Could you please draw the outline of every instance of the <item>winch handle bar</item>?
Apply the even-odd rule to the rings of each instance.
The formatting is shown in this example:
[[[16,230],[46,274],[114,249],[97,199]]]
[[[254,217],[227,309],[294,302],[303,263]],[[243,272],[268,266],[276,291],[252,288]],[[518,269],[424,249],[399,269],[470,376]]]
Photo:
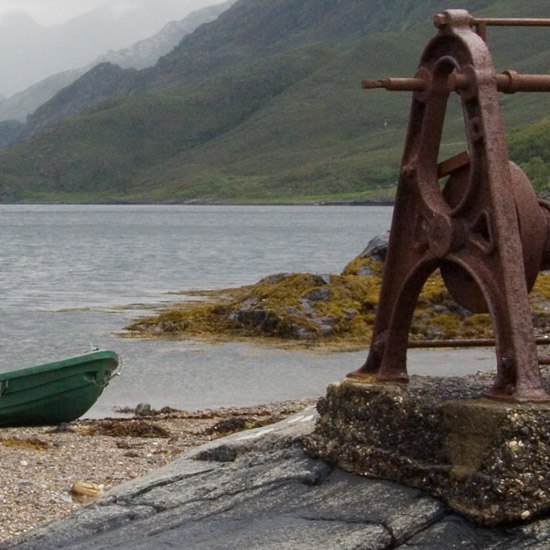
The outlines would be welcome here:
[[[535,27],[550,26],[550,19],[542,18],[477,18],[472,16],[470,22],[470,26],[475,28],[475,31],[485,42],[487,37],[487,26],[524,26]],[[445,13],[434,15],[433,23],[438,28],[446,25],[448,21],[448,17]]]
[[[508,94],[512,94],[518,92],[550,92],[550,75],[534,74],[520,74],[514,71],[507,71],[496,75],[496,83],[498,91]],[[414,77],[412,78],[388,78],[376,80],[363,80],[361,84],[363,89],[373,89],[382,88],[391,91],[406,91],[421,92],[428,89],[429,83],[427,79],[420,77]],[[471,83],[471,75],[457,73],[453,73],[448,77],[447,84],[448,91],[459,91],[463,89],[467,89]]]
[[[520,92],[550,92],[550,75],[532,74],[521,74],[510,70],[496,75],[496,83],[498,91],[509,94]],[[535,27],[550,26],[550,19],[544,18],[476,18],[467,13],[464,21],[476,30],[477,34],[486,42],[486,26],[524,26]],[[390,91],[405,91],[422,92],[428,89],[429,85],[428,79],[423,74],[424,78],[416,76],[412,78],[388,78],[376,80],[362,80],[362,88],[367,89],[383,88]],[[449,92],[467,89],[471,84],[472,75],[455,73],[450,74],[446,84]],[[440,30],[450,23],[453,16],[448,11],[434,16],[434,25]]]

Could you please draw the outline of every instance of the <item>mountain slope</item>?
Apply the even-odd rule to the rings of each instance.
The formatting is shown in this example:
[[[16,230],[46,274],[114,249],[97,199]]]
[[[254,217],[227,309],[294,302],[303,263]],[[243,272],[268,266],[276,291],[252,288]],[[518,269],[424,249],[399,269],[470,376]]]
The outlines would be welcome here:
[[[434,33],[430,17],[446,7],[446,2],[431,0],[241,0],[213,22],[198,28],[152,68],[127,73],[105,65],[97,74],[91,72],[40,109],[42,129],[25,142],[0,154],[0,190],[2,200],[124,200],[141,201],[226,200],[266,201],[351,198],[391,198],[397,174],[411,95],[360,90],[361,79],[412,75],[426,41]],[[490,29],[489,41],[499,68],[531,72],[546,70],[550,55],[542,45],[547,41],[548,29],[532,29],[526,41],[524,29]],[[506,0],[464,0],[463,5],[484,15],[550,16],[550,5],[539,0],[528,4]],[[550,102],[548,95],[503,97],[508,127],[513,128],[538,120]],[[442,155],[461,151],[464,133],[457,114],[451,115]],[[96,95],[103,87],[110,95]]]
[[[11,120],[25,121],[27,115],[35,110],[41,105],[50,99],[59,91],[66,86],[73,82],[82,75],[86,71],[83,69],[74,69],[52,75],[29,87],[24,90],[6,98],[0,99],[0,121]]]
[[[223,12],[227,10],[236,0],[226,0],[225,2],[200,9],[191,13],[181,20],[169,22],[158,32],[151,37],[137,42],[129,47],[116,51],[111,51],[99,57],[93,64],[94,65],[105,62],[113,63],[123,68],[130,68],[141,69],[152,66],[157,62],[159,58],[174,49],[182,39],[203,24],[213,21]]]
[[[3,78],[0,82],[0,92],[8,97],[55,73],[84,66],[93,59],[111,49],[118,50],[145,38],[156,32],[169,21],[181,19],[189,13],[188,3],[177,0],[108,0],[101,6],[61,24],[45,27],[38,24],[23,12],[14,12],[0,16],[0,68]],[[195,5],[201,7],[211,4],[214,0],[196,0]]]
[[[159,58],[169,52],[180,42],[183,37],[192,32],[199,26],[215,19],[236,0],[229,0],[220,4],[209,6],[193,12],[181,20],[169,22],[158,32],[151,37],[140,41],[128,47],[116,51],[112,50],[102,55],[84,67],[61,72],[51,76],[8,98],[0,98],[0,121],[14,119],[24,122],[27,115],[33,112],[40,106],[52,98],[56,93],[76,80],[97,65],[104,63],[111,63],[123,68],[129,68],[140,69],[154,65]]]

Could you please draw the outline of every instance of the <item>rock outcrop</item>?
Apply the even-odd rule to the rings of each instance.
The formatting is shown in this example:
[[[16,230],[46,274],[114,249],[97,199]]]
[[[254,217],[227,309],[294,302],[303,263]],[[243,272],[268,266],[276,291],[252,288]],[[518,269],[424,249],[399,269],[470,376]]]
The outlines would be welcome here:
[[[203,302],[192,301],[161,312],[157,316],[140,319],[127,328],[137,335],[174,338],[189,337],[207,337],[215,339],[264,338],[263,342],[286,343],[308,347],[322,345],[335,350],[354,349],[365,346],[370,341],[381,284],[381,280],[388,237],[383,235],[371,240],[365,250],[348,264],[340,274],[282,273],[267,276],[254,285],[233,289],[203,293],[210,300]],[[439,274],[435,272],[428,280],[419,296],[410,331],[410,340],[464,338],[488,338],[492,336],[492,325],[488,314],[473,314],[454,302],[447,291]],[[550,309],[547,305],[550,294],[550,275],[542,273],[531,296],[535,326],[545,330],[550,324]]]
[[[313,410],[307,410],[278,424],[232,435],[198,448],[160,470],[112,490],[98,501],[81,509],[69,517],[4,545],[5,549],[40,550],[47,548],[79,550],[149,550],[153,548],[183,547],[187,550],[221,550],[241,548],[252,550],[319,550],[368,550],[449,550],[459,548],[475,548],[479,550],[544,550],[550,543],[550,521],[543,519],[525,524],[496,528],[481,528],[453,512],[440,501],[419,490],[388,481],[371,479],[346,473],[322,461],[307,457],[302,449],[302,441],[313,429],[315,414]]]

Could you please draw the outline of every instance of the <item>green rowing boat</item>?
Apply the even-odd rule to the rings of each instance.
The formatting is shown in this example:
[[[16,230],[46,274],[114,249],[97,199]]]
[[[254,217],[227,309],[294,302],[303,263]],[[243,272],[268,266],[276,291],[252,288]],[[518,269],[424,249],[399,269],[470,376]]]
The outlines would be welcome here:
[[[96,401],[113,376],[119,364],[119,357],[115,352],[104,350],[97,350],[75,357],[0,374],[0,427],[54,425],[74,420],[84,414]]]

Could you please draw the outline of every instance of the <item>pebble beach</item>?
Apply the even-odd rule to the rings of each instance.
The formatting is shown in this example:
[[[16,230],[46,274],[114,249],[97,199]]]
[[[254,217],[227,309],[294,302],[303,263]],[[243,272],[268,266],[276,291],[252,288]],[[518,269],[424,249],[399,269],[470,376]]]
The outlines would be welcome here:
[[[33,528],[63,517],[96,498],[115,486],[145,474],[170,462],[187,450],[232,432],[276,422],[314,403],[316,399],[296,400],[251,407],[211,409],[192,412],[166,408],[146,416],[79,420],[66,425],[22,428],[5,428],[0,433],[0,458],[3,468],[3,479],[0,491],[0,544]]]

